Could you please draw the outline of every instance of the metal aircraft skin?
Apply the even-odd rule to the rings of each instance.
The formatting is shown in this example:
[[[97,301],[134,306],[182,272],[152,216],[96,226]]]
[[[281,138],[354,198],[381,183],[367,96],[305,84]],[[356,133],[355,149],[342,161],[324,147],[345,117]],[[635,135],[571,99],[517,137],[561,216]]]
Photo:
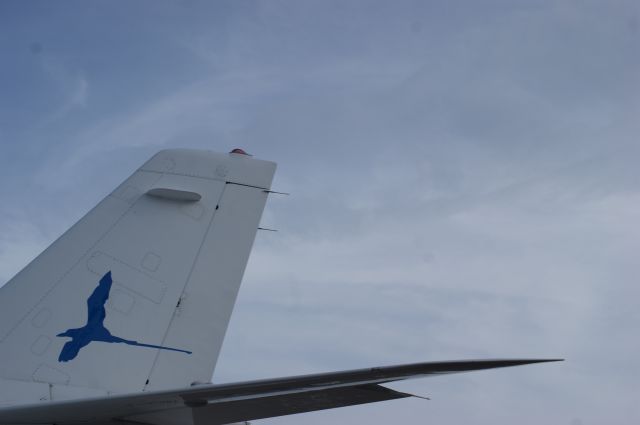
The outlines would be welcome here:
[[[152,425],[215,425],[402,398],[412,396],[382,386],[388,382],[419,377],[551,361],[530,359],[431,362],[217,385],[209,383],[216,363],[275,172],[276,163],[253,158],[239,149],[223,154],[195,150],[177,149],[160,151],[12,279],[0,289],[0,425],[141,423]]]

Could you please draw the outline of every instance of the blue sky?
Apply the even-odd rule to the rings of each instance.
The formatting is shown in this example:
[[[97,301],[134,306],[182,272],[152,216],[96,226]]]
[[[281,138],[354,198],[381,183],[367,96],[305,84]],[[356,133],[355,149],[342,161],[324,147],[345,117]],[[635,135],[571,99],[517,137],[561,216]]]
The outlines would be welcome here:
[[[450,423],[533,424],[543,422],[575,425],[607,422],[635,424],[640,418],[637,395],[640,314],[637,308],[640,199],[639,145],[640,9],[634,1],[287,1],[60,1],[0,2],[0,194],[0,281],[6,281],[159,148],[194,147],[227,152],[236,146],[280,164],[274,187],[293,196],[271,198],[262,223],[281,232],[259,233],[215,378],[217,382],[427,360],[492,357],[567,357],[566,363],[406,382],[397,388],[431,396],[434,401],[406,400],[270,420],[261,423],[389,423],[423,421]]]

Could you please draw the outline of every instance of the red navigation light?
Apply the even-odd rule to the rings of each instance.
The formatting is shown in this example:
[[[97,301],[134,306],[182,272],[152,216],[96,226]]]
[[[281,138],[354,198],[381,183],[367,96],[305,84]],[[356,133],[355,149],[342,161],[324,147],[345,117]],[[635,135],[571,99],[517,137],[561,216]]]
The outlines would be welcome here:
[[[234,148],[230,153],[234,154],[249,155],[249,154],[244,151],[245,150],[238,148]]]

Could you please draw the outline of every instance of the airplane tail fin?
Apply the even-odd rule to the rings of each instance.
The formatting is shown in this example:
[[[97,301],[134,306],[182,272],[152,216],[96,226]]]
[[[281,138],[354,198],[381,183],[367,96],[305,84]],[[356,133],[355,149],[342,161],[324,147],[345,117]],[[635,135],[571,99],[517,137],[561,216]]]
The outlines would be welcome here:
[[[276,163],[254,159],[238,149],[227,155],[192,150],[166,150],[158,153],[4,286],[0,290],[0,378],[41,382],[52,385],[91,388],[114,392],[168,389],[210,380],[219,353],[276,167]]]

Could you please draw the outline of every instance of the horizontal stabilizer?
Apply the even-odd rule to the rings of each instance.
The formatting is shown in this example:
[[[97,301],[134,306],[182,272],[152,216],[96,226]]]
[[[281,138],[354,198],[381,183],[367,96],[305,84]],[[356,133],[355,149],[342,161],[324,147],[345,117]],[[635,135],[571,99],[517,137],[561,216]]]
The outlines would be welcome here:
[[[411,397],[411,395],[373,384],[368,385],[341,387],[312,391],[258,397],[247,399],[231,400],[219,403],[214,403],[192,408],[193,425],[211,425],[235,423],[294,414],[379,402]],[[131,417],[126,420],[140,421],[155,424],[169,425],[163,419],[165,413],[155,414]]]
[[[504,360],[483,360],[431,362],[271,379],[216,385],[205,385],[176,390],[161,391],[115,396],[106,398],[37,404],[0,410],[0,424],[27,424],[44,422],[62,424],[86,421],[131,421],[157,425],[170,425],[174,423],[189,425],[218,425],[238,421],[244,421],[408,397],[411,395],[384,388],[380,384],[407,379],[437,375],[556,361],[561,359],[508,359]]]

